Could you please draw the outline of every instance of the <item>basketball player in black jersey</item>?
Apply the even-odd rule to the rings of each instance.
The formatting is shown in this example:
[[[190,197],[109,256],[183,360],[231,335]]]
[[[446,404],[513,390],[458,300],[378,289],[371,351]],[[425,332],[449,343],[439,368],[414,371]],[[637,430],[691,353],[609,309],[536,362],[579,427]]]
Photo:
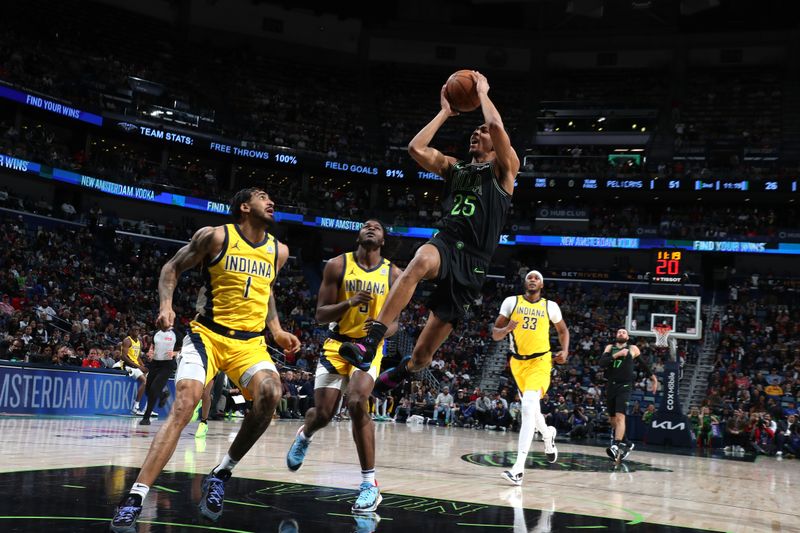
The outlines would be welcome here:
[[[363,341],[342,343],[339,352],[345,359],[359,366],[372,360],[389,324],[393,323],[409,302],[419,282],[423,279],[436,281],[437,287],[427,304],[431,311],[427,322],[418,338],[411,357],[403,359],[398,366],[383,373],[376,382],[375,392],[382,393],[401,384],[411,371],[418,371],[429,365],[435,352],[449,335],[458,321],[466,316],[470,306],[479,296],[491,258],[496,248],[509,209],[520,162],[504,128],[501,116],[488,96],[489,86],[487,79],[478,72],[473,72],[477,92],[480,99],[484,122],[471,133],[469,148],[470,162],[458,160],[430,146],[433,137],[449,117],[456,115],[446,98],[443,86],[440,95],[441,110],[409,143],[408,152],[424,169],[442,176],[446,181],[443,205],[445,215],[437,224],[441,230],[417,251],[415,256],[393,286],[376,320],[370,326],[367,337]]]
[[[629,344],[629,335],[626,329],[622,328],[617,331],[615,343],[607,345],[599,362],[600,366],[605,369],[605,373],[608,380],[607,389],[607,405],[609,420],[612,427],[613,440],[611,446],[606,450],[609,457],[616,461],[623,459],[633,450],[635,444],[625,439],[626,421],[626,410],[631,391],[631,386],[634,379],[634,360],[638,366],[651,379],[654,396],[658,387],[658,380],[643,357],[638,347],[633,344]]]

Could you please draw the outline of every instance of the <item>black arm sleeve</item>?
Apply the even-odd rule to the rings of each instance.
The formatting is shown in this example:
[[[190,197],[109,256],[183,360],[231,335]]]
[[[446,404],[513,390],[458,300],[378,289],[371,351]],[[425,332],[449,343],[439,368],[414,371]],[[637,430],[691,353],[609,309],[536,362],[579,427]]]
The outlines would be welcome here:
[[[638,367],[644,371],[647,377],[649,377],[654,374],[648,363],[645,359],[643,355],[640,354],[636,359]]]
[[[609,350],[609,352],[605,353],[602,354],[598,362],[598,364],[602,367],[606,367],[610,366],[610,365],[613,360],[613,358]]]

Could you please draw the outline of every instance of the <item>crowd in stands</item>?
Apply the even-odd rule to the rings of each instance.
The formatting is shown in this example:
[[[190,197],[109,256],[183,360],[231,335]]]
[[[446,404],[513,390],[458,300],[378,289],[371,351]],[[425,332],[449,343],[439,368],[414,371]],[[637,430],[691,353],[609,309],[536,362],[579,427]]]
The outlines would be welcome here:
[[[1,222],[0,283],[0,359],[63,366],[110,368],[119,360],[119,345],[133,325],[143,325],[148,332],[157,308],[157,276],[161,265],[174,251],[174,246],[96,233],[97,227],[72,225],[54,231],[28,225],[7,215]],[[711,332],[719,342],[714,372],[709,376],[708,397],[701,411],[691,413],[698,444],[705,446],[727,445],[731,451],[740,447],[761,453],[797,454],[796,398],[800,392],[800,356],[797,282],[756,276],[732,286],[727,312],[712,321]],[[483,363],[495,347],[489,334],[503,297],[519,292],[524,264],[511,263],[506,279],[487,282],[481,301],[438,352],[430,368],[431,380],[421,376],[385,403],[376,402],[376,417],[398,421],[417,420],[467,427],[514,430],[519,426],[519,394],[507,368],[497,389],[483,391],[477,387]],[[599,287],[576,282],[546,284],[546,296],[559,302],[570,330],[573,357],[553,375],[550,389],[543,401],[543,412],[550,423],[575,440],[597,435],[607,428],[603,405],[605,379],[598,361],[605,345],[625,319],[628,289],[618,285]],[[327,330],[313,319],[316,299],[297,266],[291,263],[277,280],[276,291],[284,327],[300,337],[303,349],[292,357],[275,356],[284,377],[284,396],[278,411],[281,417],[298,419],[313,402],[313,373]],[[421,293],[401,315],[401,330],[388,344],[387,362],[408,354],[427,317],[423,285]],[[194,270],[183,277],[174,302],[179,330],[186,330],[201,281]],[[630,405],[630,414],[651,417],[655,400],[644,375],[638,375],[634,386],[644,400]],[[664,354],[640,338],[638,344],[657,373],[663,370]],[[697,347],[681,343],[678,356],[682,360],[695,360]],[[144,352],[149,348],[149,336],[144,334]]]
[[[100,107],[117,112],[122,104],[134,115],[163,100],[180,101],[204,116],[200,110],[215,109],[212,121],[201,121],[194,126],[244,139],[311,151],[325,156],[394,163],[411,163],[404,146],[437,109],[437,91],[448,71],[439,67],[374,63],[366,67],[297,59],[288,62],[242,45],[225,51],[231,61],[213,61],[215,45],[164,40],[166,23],[104,5],[87,11],[65,9],[56,2],[42,1],[59,20],[59,28],[38,25],[9,27],[0,36],[0,79],[96,110]],[[164,159],[161,145],[143,140],[134,142],[122,132],[93,132],[89,143],[85,132],[55,124],[56,118],[26,110],[21,126],[10,113],[0,116],[0,149],[3,153],[109,180],[224,201],[230,196],[231,163],[171,145]],[[635,236],[640,227],[652,228],[655,235],[673,238],[715,238],[774,237],[784,228],[797,227],[797,211],[733,206],[625,206],[591,207],[588,224],[536,222],[528,209],[513,208],[506,228],[534,226],[537,233],[606,236]],[[674,103],[671,117],[679,144],[701,143],[731,135],[745,139],[747,146],[773,146],[781,131],[776,124],[780,102],[780,77],[773,72],[768,83],[756,72],[743,69],[704,72],[687,78],[687,97]],[[713,174],[716,161],[680,161],[650,169],[632,157],[609,160],[609,148],[594,146],[538,146],[527,143],[523,120],[526,101],[524,86],[501,72],[492,73],[493,94],[517,149],[524,158],[523,174],[558,176],[684,176],[692,178]],[[335,212],[356,220],[375,215],[366,183],[321,177],[303,186],[298,174],[281,173],[257,167],[237,172],[236,184],[269,182],[282,209],[313,215]],[[631,104],[657,106],[668,98],[668,73],[654,70],[631,71],[554,71],[544,81],[542,100],[594,104],[613,101],[632,80],[640,88]],[[406,187],[381,187],[380,211],[387,224],[429,226],[441,215],[437,187],[411,185]],[[467,117],[455,117],[457,123],[437,136],[438,147],[449,153],[463,153],[470,124]],[[99,20],[126,21],[133,22],[119,25],[114,34],[99,37],[108,47],[102,56],[86,53],[98,44],[73,28],[96,25]],[[727,176],[758,177],[792,175],[791,169],[750,167],[757,163],[741,160],[725,165]],[[159,97],[134,92],[129,76],[151,80],[165,92]],[[518,203],[530,201],[532,193],[522,185],[517,193]],[[184,238],[192,224],[185,224],[170,235]]]
[[[179,38],[169,23],[101,4],[85,10],[69,9],[54,1],[40,0],[30,7],[15,5],[0,36],[0,80],[96,111],[103,110],[168,122],[186,114],[182,125],[249,141],[360,161],[408,162],[404,148],[411,138],[438,110],[438,90],[450,72],[448,67],[372,62],[357,65],[345,58],[309,53],[288,59],[251,44],[224,44]],[[568,109],[598,107],[611,110],[607,121],[614,121],[613,108],[659,110],[673,98],[671,117],[663,122],[675,141],[676,151],[694,147],[702,151],[711,141],[754,151],[774,149],[780,143],[781,75],[776,71],[742,68],[693,70],[679,89],[670,89],[673,80],[668,69],[610,69],[564,70],[553,67],[543,78],[540,97],[547,131],[547,110],[557,104]],[[535,126],[524,119],[534,115],[526,82],[502,69],[489,70],[494,97],[515,146],[521,154],[532,148],[523,170],[553,175],[578,173],[612,177],[646,172],[644,166],[624,160],[610,164],[596,146],[568,146],[551,149],[532,143]],[[456,124],[439,132],[439,147],[450,153],[463,150],[473,116],[454,118]],[[134,166],[137,174],[165,174],[179,186],[188,172],[160,169],[160,156],[151,160],[133,152],[117,167]],[[701,174],[705,165],[719,165],[719,157],[709,157],[709,163],[679,162],[673,167],[658,168],[657,176]],[[731,161],[723,162],[726,169],[746,168],[750,163],[735,149]],[[37,7],[51,14],[46,20],[25,15]],[[90,39],[80,30],[93,26],[98,34]],[[103,43],[103,54],[96,53],[98,43]],[[209,168],[199,170],[204,178]]]
[[[713,368],[708,381],[707,399],[703,402],[705,411],[695,422],[700,445],[707,445],[711,436],[723,438],[727,452],[750,451],[771,455],[798,455],[800,451],[800,428],[796,425],[797,399],[800,394],[800,317],[798,310],[800,282],[755,274],[731,283],[728,303],[725,312],[713,319],[712,330],[719,343]]]
[[[512,233],[514,227],[527,229],[517,231],[539,234],[639,237],[643,235],[682,239],[717,239],[732,240],[748,238],[775,239],[788,228],[797,227],[800,222],[796,208],[730,204],[699,203],[678,205],[626,202],[621,205],[568,203],[536,203],[537,210],[519,208],[513,204],[505,229]],[[215,172],[209,166],[181,158],[183,171],[162,170],[142,152],[138,155],[115,144],[112,150],[111,140],[97,139],[98,146],[88,152],[72,151],[58,141],[57,131],[41,123],[26,125],[21,130],[0,120],[0,131],[7,132],[0,140],[0,151],[10,155],[118,182],[203,197],[226,202],[231,192],[218,184]],[[440,200],[441,186],[436,184],[396,184],[378,189],[376,196],[371,194],[371,187],[366,182],[314,176],[305,182],[298,176],[261,172],[242,177],[236,186],[269,183],[270,192],[281,210],[311,216],[328,216],[334,212],[343,218],[359,220],[378,215],[390,226],[432,226],[442,215]],[[143,219],[136,222],[141,232],[183,238],[190,236],[193,224],[188,220],[157,231],[150,229],[154,222]],[[25,198],[25,208],[43,214],[61,216],[71,219],[90,216],[86,213],[70,214],[37,198]],[[536,219],[542,211],[568,210],[585,213],[585,218],[572,221]],[[523,186],[516,196],[516,204],[523,205],[535,201]]]
[[[780,144],[782,119],[781,114],[782,93],[780,73],[762,68],[719,70],[706,69],[692,72],[688,77],[685,99],[673,103],[672,116],[676,152],[686,154],[700,149],[700,153],[710,147],[745,147],[745,153],[774,153]]]

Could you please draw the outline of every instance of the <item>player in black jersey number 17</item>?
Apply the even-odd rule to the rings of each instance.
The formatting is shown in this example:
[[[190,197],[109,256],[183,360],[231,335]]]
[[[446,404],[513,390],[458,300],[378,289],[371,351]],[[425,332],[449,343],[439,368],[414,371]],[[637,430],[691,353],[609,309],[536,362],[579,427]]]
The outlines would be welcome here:
[[[433,137],[448,118],[457,114],[446,99],[443,86],[440,95],[441,110],[408,144],[409,153],[426,170],[442,176],[446,182],[443,205],[444,216],[436,223],[441,229],[432,239],[419,248],[411,262],[393,285],[376,321],[372,323],[366,338],[359,342],[343,343],[339,351],[343,358],[359,366],[372,360],[389,324],[394,322],[409,302],[419,282],[424,279],[436,281],[437,287],[427,304],[431,311],[426,324],[418,338],[411,357],[402,360],[398,366],[380,375],[375,388],[376,392],[384,392],[401,384],[411,371],[421,370],[429,365],[435,352],[449,335],[459,320],[466,317],[470,306],[479,296],[491,258],[497,246],[509,208],[520,163],[504,128],[500,114],[488,96],[489,83],[481,73],[473,72],[484,121],[471,134],[469,148],[470,161],[457,160],[430,146]]]
[[[607,391],[607,405],[609,420],[612,427],[612,444],[606,451],[609,456],[618,463],[628,455],[634,448],[634,444],[625,438],[625,421],[627,406],[631,391],[631,386],[635,378],[634,369],[634,363],[641,369],[651,382],[652,390],[654,397],[658,388],[658,380],[636,345],[630,343],[628,331],[621,327],[617,332],[614,344],[607,345],[599,362],[600,367],[604,369],[608,380]]]

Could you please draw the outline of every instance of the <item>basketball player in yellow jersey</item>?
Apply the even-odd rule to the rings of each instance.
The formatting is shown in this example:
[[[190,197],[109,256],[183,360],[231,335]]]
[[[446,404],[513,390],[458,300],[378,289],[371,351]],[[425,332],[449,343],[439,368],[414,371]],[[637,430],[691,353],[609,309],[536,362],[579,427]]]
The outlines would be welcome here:
[[[144,365],[140,358],[141,352],[141,341],[139,337],[140,329],[137,324],[129,329],[129,336],[123,340],[120,353],[121,357],[122,367],[128,374],[132,378],[138,381],[139,384],[136,397],[131,407],[131,414],[139,416],[143,415],[144,411],[140,409],[140,402],[144,394],[146,383],[146,379],[145,374],[149,371]]]
[[[383,352],[381,343],[374,359],[357,367],[343,358],[338,352],[342,342],[360,342],[365,336],[370,322],[379,314],[393,283],[400,273],[399,269],[381,256],[381,249],[384,244],[385,230],[379,221],[372,219],[366,221],[359,232],[356,251],[335,257],[326,264],[318,297],[316,318],[319,323],[330,323],[330,336],[325,341],[316,372],[315,387],[315,407],[307,411],[305,421],[287,455],[287,467],[294,472],[302,466],[312,435],[330,422],[345,384],[353,434],[362,470],[362,481],[358,498],[352,508],[353,513],[366,513],[375,511],[382,498],[375,480],[375,446],[374,425],[369,412],[369,398],[380,370]],[[387,336],[393,335],[397,328],[397,321],[390,325]]]
[[[174,452],[181,432],[190,419],[207,383],[220,371],[225,372],[247,398],[253,400],[253,408],[246,416],[225,457],[203,481],[200,511],[208,519],[217,520],[223,512],[224,482],[230,479],[232,470],[268,427],[281,394],[280,378],[267,351],[264,329],[268,327],[276,342],[287,352],[296,352],[300,346],[299,339],[281,328],[272,289],[275,278],[288,257],[288,248],[266,232],[274,219],[274,203],[262,189],[250,188],[238,191],[231,201],[230,211],[236,223],[215,227],[204,227],[196,232],[189,244],[180,249],[163,267],[159,281],[160,311],[156,326],[165,329],[173,326],[175,315],[172,306],[172,296],[180,274],[201,263],[206,283],[198,295],[197,313],[183,342],[181,359],[176,375],[176,397],[170,414],[152,442],[147,456],[130,493],[124,496],[111,523],[111,530],[117,532],[133,531],[147,493]]]
[[[550,324],[555,326],[561,347],[554,359],[559,365],[566,362],[569,350],[569,332],[557,303],[540,297],[544,281],[541,274],[534,270],[527,274],[524,281],[525,291],[524,295],[510,296],[504,300],[492,331],[492,338],[498,341],[509,335],[511,356],[510,368],[522,397],[522,420],[519,434],[517,459],[511,470],[503,473],[503,477],[515,485],[521,485],[527,456],[535,431],[539,431],[544,439],[546,457],[551,464],[557,460],[557,449],[555,445],[556,429],[552,426],[547,426],[541,411],[540,400],[549,388],[553,360],[550,343]]]

